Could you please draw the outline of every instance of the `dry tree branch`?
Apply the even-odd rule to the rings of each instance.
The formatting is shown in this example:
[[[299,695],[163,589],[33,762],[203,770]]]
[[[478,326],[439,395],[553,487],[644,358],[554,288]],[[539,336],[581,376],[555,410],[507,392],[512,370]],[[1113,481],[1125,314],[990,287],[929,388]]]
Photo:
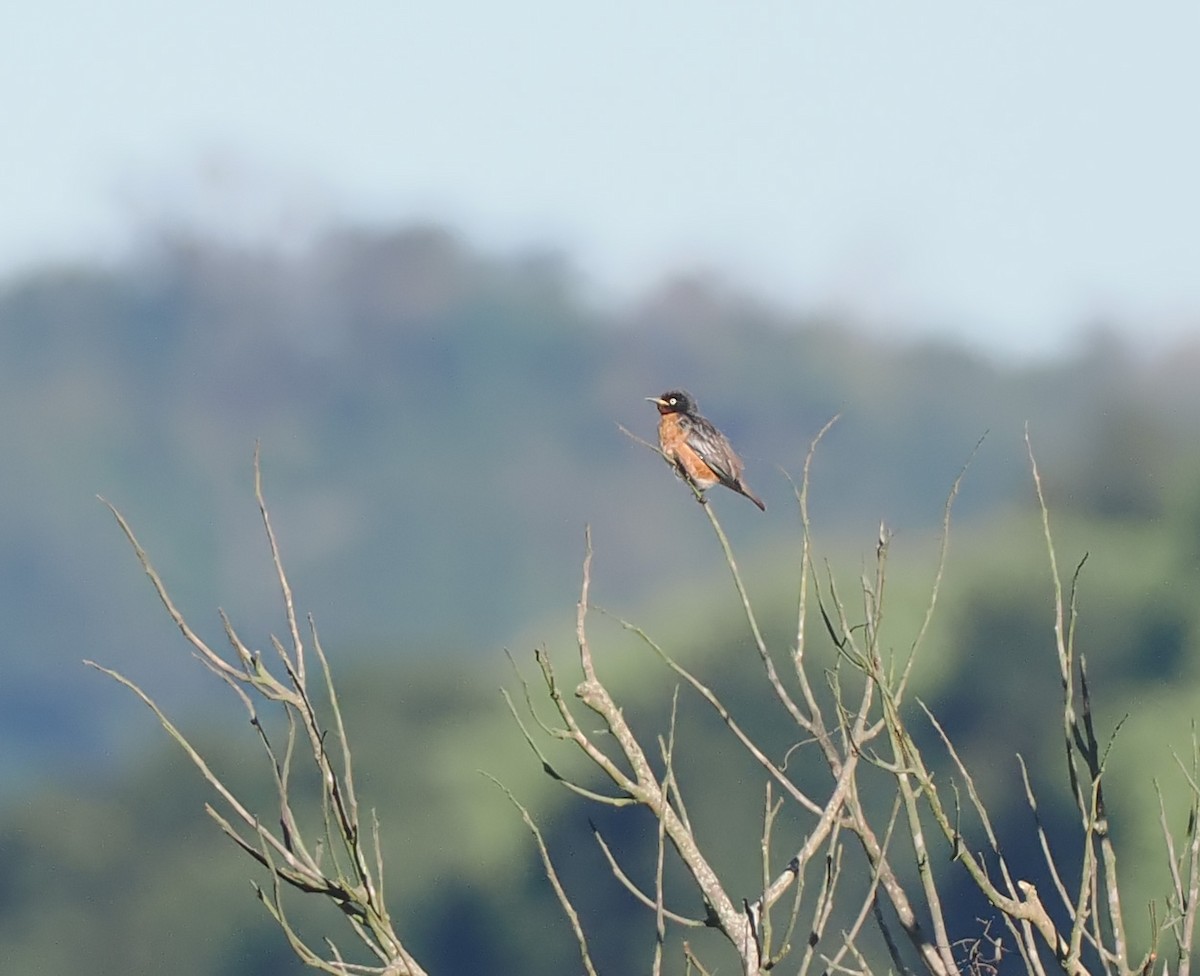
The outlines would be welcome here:
[[[528,811],[516,798],[513,793],[498,780],[488,774],[483,773],[503,792],[520,813],[523,821],[534,837],[546,876],[550,882],[562,908],[567,916],[580,950],[581,960],[589,976],[597,976],[588,945],[578,914],[561,883],[554,866],[540,829]]]
[[[784,799],[774,800],[770,780],[764,786],[763,821],[759,844],[761,880],[764,893],[771,888],[772,853],[771,849],[772,837],[775,821],[784,804]],[[764,897],[759,903],[760,928],[761,932],[760,940],[769,959],[772,940],[771,906]],[[798,882],[798,865],[794,861],[788,864],[787,874],[795,874]],[[792,883],[789,878],[786,883],[789,887]]]
[[[1172,893],[1167,905],[1173,914],[1167,923],[1174,936],[1176,948],[1175,959],[1178,976],[1190,976],[1191,961],[1197,909],[1200,902],[1200,742],[1193,722],[1191,737],[1192,751],[1190,769],[1176,754],[1175,759],[1189,788],[1191,798],[1189,803],[1186,829],[1187,843],[1184,855],[1176,858],[1176,846],[1168,826],[1161,791],[1159,791],[1160,823],[1168,856],[1172,881]]]
[[[729,897],[694,837],[668,800],[624,714],[596,675],[586,626],[591,578],[592,549],[589,530],[585,535],[586,549],[580,598],[577,613],[576,635],[584,680],[576,690],[577,697],[602,719],[634,773],[635,781],[621,775],[619,783],[661,820],[674,848],[695,881],[716,924],[742,956],[744,969],[751,976],[759,971],[757,955],[752,958],[748,922]],[[586,742],[581,744],[595,762],[594,749],[586,750]],[[607,772],[606,763],[597,763]]]
[[[889,947],[889,951],[898,971],[908,971],[899,962],[899,954],[878,911],[878,892],[882,871],[887,859],[880,857],[872,871],[870,881],[857,912],[849,928],[842,931],[842,944],[834,955],[824,957],[829,968],[839,969],[841,961],[847,954],[860,955],[854,947],[870,913],[874,915]],[[801,976],[806,974],[816,954],[816,948],[832,915],[837,884],[841,871],[841,846],[839,841],[837,847],[832,847],[826,861],[829,866],[816,901],[809,943],[800,971]],[[883,850],[887,852],[899,814],[899,798],[893,805],[882,843]],[[837,838],[831,837],[831,845]]]
[[[622,626],[638,634],[671,669],[711,705],[742,746],[785,791],[790,798],[819,818],[817,828],[793,863],[803,867],[836,823],[849,823],[862,843],[873,871],[887,894],[909,939],[935,973],[949,973],[953,962],[924,938],[912,907],[857,799],[855,787],[858,761],[866,744],[885,727],[881,720],[870,718],[875,692],[874,681],[865,681],[860,702],[855,710],[847,708],[837,695],[841,748],[828,736],[819,704],[804,667],[804,612],[799,620],[792,658],[808,713],[801,711],[780,682],[731,547],[712,506],[704,509],[724,554],[759,656],[775,695],[798,726],[820,743],[835,783],[833,794],[825,804],[812,799],[798,788],[744,731],[711,688],[682,666],[638,628],[622,620]],[[857,627],[849,621],[831,573],[828,587],[841,638],[836,635],[829,609],[817,590],[818,605],[840,655],[861,666],[868,656],[856,638]],[[807,584],[811,571],[811,532],[807,509],[807,485],[813,454],[820,439],[833,423],[829,422],[813,442],[805,463],[804,483],[797,493],[806,540],[801,569],[802,586],[800,605],[807,606]],[[873,647],[882,610],[882,587],[884,578],[881,570],[873,587],[867,583],[863,589],[868,617],[866,639]],[[787,872],[780,877],[779,894],[800,874]],[[778,895],[771,891],[753,906],[748,905],[748,913],[753,919],[753,908]],[[634,439],[653,450],[653,446],[630,434]],[[886,547],[880,546],[881,562]]]
[[[543,731],[575,743],[617,786],[622,799],[647,807],[658,820],[659,842],[654,895],[633,886],[602,838],[596,836],[615,876],[656,914],[655,973],[661,970],[665,923],[689,924],[663,906],[660,874],[667,839],[691,873],[709,910],[707,924],[721,929],[739,954],[746,975],[775,966],[787,953],[803,904],[805,873],[819,852],[825,851],[823,880],[816,893],[809,941],[800,972],[822,958],[827,973],[870,971],[859,941],[866,920],[873,914],[895,970],[907,972],[914,963],[935,976],[952,976],[964,966],[977,975],[996,972],[1007,946],[984,925],[984,937],[955,938],[945,900],[949,868],[937,866],[937,836],[947,843],[950,861],[1003,917],[1026,973],[1045,976],[1040,947],[1048,946],[1065,976],[1088,976],[1092,962],[1112,976],[1143,976],[1156,959],[1153,951],[1131,966],[1123,918],[1115,848],[1108,829],[1103,784],[1106,751],[1095,733],[1085,659],[1075,648],[1080,560],[1067,591],[1059,571],[1042,481],[1025,431],[1054,587],[1054,639],[1062,687],[1063,729],[1070,791],[1080,813],[1082,866],[1069,885],[1055,861],[1023,761],[1020,768],[1042,851],[1067,921],[1061,928],[1029,881],[1006,858],[973,775],[931,710],[917,700],[950,760],[952,800],[942,800],[932,767],[908,725],[906,700],[919,651],[930,630],[946,574],[951,514],[967,471],[983,442],[981,437],[952,484],[943,511],[936,567],[926,606],[904,657],[896,657],[884,639],[890,533],[881,523],[873,570],[859,581],[860,605],[849,611],[831,568],[815,572],[808,504],[809,478],[815,449],[833,420],[813,439],[796,492],[802,532],[798,615],[787,683],[779,672],[728,538],[712,504],[702,506],[726,561],[769,691],[801,734],[800,744],[817,745],[831,779],[820,789],[788,771],[794,741],[777,762],[772,745],[750,734],[710,684],[653,640],[643,629],[617,617],[620,627],[635,634],[677,678],[715,712],[741,750],[756,762],[767,780],[760,846],[763,891],[755,901],[744,899],[740,913],[711,869],[685,815],[673,763],[676,712],[672,709],[670,747],[659,741],[666,773],[657,779],[626,719],[597,675],[586,631],[592,550],[589,535],[576,626],[583,680],[575,696],[602,718],[610,749],[601,751],[573,718],[543,653],[538,663],[565,728]],[[838,880],[845,869],[845,836],[856,837],[872,880],[836,950],[816,952],[816,944],[832,916]],[[1173,866],[1176,943],[1190,950],[1194,907],[1200,887],[1200,845],[1194,823],[1186,893],[1183,865]],[[783,871],[772,877],[772,832],[777,816],[799,814],[812,829]],[[831,643],[834,663],[824,669],[824,682],[812,680],[808,613],[818,614]],[[793,903],[784,937],[776,948],[772,930],[771,906],[794,885]],[[872,812],[879,809],[876,770],[892,785],[891,812],[882,841]],[[910,878],[897,867],[890,840],[899,821],[911,847]],[[987,844],[981,852],[972,849],[963,817],[982,828]],[[557,775],[522,724],[522,732],[550,775]],[[702,968],[685,942],[688,971]],[[620,428],[632,439],[659,454],[658,448]],[[909,946],[892,936],[891,926],[898,925]],[[1193,816],[1200,819],[1200,790],[1196,790]],[[967,959],[955,960],[964,945],[972,947]],[[998,867],[998,878],[988,875],[991,861]]]
[[[959,472],[944,504],[936,570],[920,622],[903,658],[885,640],[890,534],[881,522],[874,563],[858,583],[860,601],[849,610],[828,563],[815,570],[808,503],[810,470],[817,446],[838,418],[831,419],[811,442],[796,495],[802,537],[797,615],[790,674],[781,675],[714,505],[702,505],[726,561],[770,696],[800,733],[782,746],[751,735],[712,685],[661,647],[644,630],[620,619],[677,678],[667,730],[648,751],[598,673],[587,628],[593,552],[588,530],[576,618],[579,682],[571,694],[560,682],[544,647],[534,654],[556,720],[544,722],[519,671],[528,722],[506,691],[503,700],[545,773],[585,801],[616,807],[643,806],[657,821],[652,893],[635,885],[594,825],[592,830],[614,876],[654,916],[653,974],[662,973],[669,926],[715,928],[734,949],[744,976],[769,971],[789,954],[799,917],[811,918],[799,973],[822,961],[825,973],[872,973],[862,941],[868,919],[874,916],[893,970],[951,976],[965,967],[975,976],[995,976],[1003,945],[984,928],[984,937],[955,938],[944,904],[948,871],[960,869],[1005,920],[1027,973],[1046,976],[1039,949],[1047,945],[1065,976],[1088,976],[1096,964],[1109,976],[1147,976],[1158,957],[1153,949],[1132,965],[1104,790],[1104,771],[1116,730],[1103,746],[1095,728],[1085,655],[1076,648],[1078,590],[1085,554],[1066,587],[1060,573],[1043,485],[1027,427],[1026,441],[1054,591],[1054,643],[1062,689],[1062,729],[1071,799],[1077,807],[1081,867],[1069,876],[1056,862],[1023,760],[1018,759],[1041,850],[1057,894],[1056,921],[1035,889],[1006,858],[972,773],[931,710],[917,700],[951,765],[950,791],[944,801],[933,768],[908,725],[908,694],[918,652],[928,636],[945,576],[952,508],[982,437]],[[277,813],[264,819],[238,796],[151,698],[128,677],[88,662],[139,696],[219,797],[205,809],[220,829],[270,875],[270,886],[255,885],[256,894],[304,964],[334,976],[425,976],[397,936],[385,905],[378,821],[364,834],[353,774],[352,754],[331,670],[311,616],[306,645],[264,496],[256,446],[255,493],[283,604],[287,644],[272,636],[270,663],[244,643],[223,611],[219,617],[232,653],[219,654],[190,627],[119,510],[107,504],[192,655],[241,701],[269,765]],[[684,688],[713,710],[740,751],[756,762],[764,781],[760,891],[754,899],[732,897],[689,817],[677,771],[679,689]],[[1187,847],[1178,851],[1160,792],[1160,817],[1171,873],[1171,896],[1163,930],[1174,935],[1176,973],[1189,976],[1200,881],[1200,745],[1193,741]],[[319,894],[337,906],[374,964],[351,963],[330,938],[318,950],[295,930],[284,908],[287,889]],[[542,833],[529,811],[497,781],[531,832],[546,875],[574,932],[585,972],[596,973],[580,918],[558,876]],[[308,836],[291,796],[292,772],[304,756],[320,779],[321,836]],[[615,788],[607,794],[561,775],[536,735],[578,750]],[[668,856],[680,860],[705,905],[701,920],[667,909],[664,879]],[[772,863],[776,824],[781,817],[799,817],[807,832],[782,869]],[[814,681],[808,614],[818,615],[832,646],[832,661]],[[789,758],[803,744],[822,759],[821,783],[802,782]],[[869,883],[847,912],[846,893],[855,857],[864,865]],[[276,742],[259,715],[264,702],[281,709],[287,725]],[[792,889],[792,901],[782,938],[776,939],[771,910]],[[898,823],[907,838],[907,871],[891,842]],[[308,654],[316,657],[320,708],[309,688]],[[682,953],[688,972],[708,973],[685,941]],[[603,727],[591,732],[577,717],[581,703]],[[974,851],[966,834],[981,829],[987,846]],[[841,925],[839,943],[823,945],[836,917]],[[940,835],[949,849],[946,868],[936,861]],[[660,454],[658,448],[622,429],[630,438]],[[996,951],[988,957],[976,952],[984,942]]]
[[[668,743],[661,744],[666,768],[660,780],[628,721],[597,674],[587,631],[592,555],[590,530],[586,532],[582,583],[576,618],[576,637],[582,681],[575,690],[575,697],[603,721],[605,740],[620,757],[613,757],[599,747],[577,721],[557,681],[547,653],[541,649],[535,653],[549,695],[565,727],[557,737],[572,742],[618,789],[621,801],[646,807],[657,820],[662,835],[689,872],[709,912],[704,924],[719,929],[742,957],[744,974],[754,976],[759,970],[760,960],[750,920],[734,904],[701,849],[684,814],[673,766],[674,723]],[[637,891],[617,865],[616,858],[596,834],[615,874],[644,902],[651,902],[658,927],[675,918],[663,905],[661,879],[657,880],[653,899]],[[521,732],[548,772],[559,778],[520,720]],[[575,784],[576,793],[585,789]],[[516,715],[509,698],[510,710]]]
[[[918,700],[918,704],[935,730],[947,753],[966,786],[968,795],[1000,870],[1007,894],[1012,900],[1019,897],[1017,888],[985,804],[976,787],[975,780],[944,728],[924,702]],[[1028,971],[1038,976],[1044,976],[1031,926],[1028,920],[1019,920],[1003,912],[1001,916],[1012,935]],[[1039,820],[1038,830],[1045,854],[1049,860],[1048,842]],[[1027,795],[1037,817],[1036,804],[1026,777]],[[967,842],[956,827],[955,840],[956,847]],[[1057,871],[1051,859],[1050,870],[1057,881]],[[1022,759],[1018,756],[1023,775],[1027,773]],[[1059,882],[1059,887],[1065,899],[1065,890]]]
[[[677,676],[715,710],[735,738],[786,796],[817,819],[803,846],[776,880],[769,881],[769,817],[762,844],[764,861],[763,892],[755,901],[744,900],[738,912],[701,852],[686,814],[667,748],[663,755],[667,768],[661,781],[655,777],[630,726],[598,676],[586,631],[592,553],[589,533],[586,542],[582,588],[576,625],[582,679],[575,696],[603,719],[607,742],[617,744],[612,756],[598,748],[574,718],[543,651],[537,655],[549,695],[564,724],[553,736],[571,741],[616,785],[621,795],[647,807],[657,819],[661,836],[668,840],[692,876],[710,912],[706,923],[720,929],[737,951],[745,974],[757,974],[770,944],[770,908],[793,884],[797,884],[797,907],[792,911],[789,932],[799,910],[799,880],[806,865],[840,826],[847,797],[853,792],[861,742],[868,736],[867,706],[852,725],[860,743],[833,757],[834,778],[829,799],[819,803],[802,792],[780,766],[744,731],[714,690],[668,654],[642,630],[622,620],[620,625],[638,635]],[[723,553],[770,687],[793,721],[813,739],[827,738],[811,685],[806,692],[814,707],[816,722],[792,700],[776,669],[728,539],[711,505],[703,506]],[[618,865],[614,855],[596,835],[614,873],[644,904],[654,909],[661,943],[663,923],[669,916],[661,902],[661,887],[658,881],[654,898],[637,890]],[[558,776],[522,722],[520,730],[548,773]],[[657,452],[655,447],[626,431],[628,436]],[[864,702],[871,701],[871,691],[864,688]],[[656,968],[662,956],[656,952]],[[810,572],[807,559],[803,571]]]
[[[594,822],[589,821],[589,826],[597,843],[606,859],[615,878],[642,904],[654,911],[658,910],[657,899],[642,891],[621,867],[615,855],[599,831]],[[707,920],[688,917],[663,908],[664,917],[684,927],[703,928],[709,925]]]
[[[291,587],[283,567],[278,544],[270,519],[262,487],[260,444],[256,442],[254,456],[254,473],[255,495],[268,541],[274,566],[282,595],[288,628],[292,641],[294,666],[301,686],[305,683],[305,664],[304,647],[300,635]],[[282,655],[285,665],[290,665],[287,655]]]
[[[820,709],[807,677],[807,672],[804,666],[806,627],[808,608],[809,581],[812,565],[812,536],[808,502],[811,480],[811,466],[818,447],[825,436],[840,419],[840,414],[835,414],[825,424],[811,441],[806,454],[799,488],[793,485],[801,521],[801,554],[795,643],[793,650],[793,665],[813,722],[820,721]]]
[[[637,635],[675,674],[683,679],[718,715],[732,734],[744,748],[775,781],[779,783],[791,798],[814,815],[821,815],[823,807],[807,795],[787,776],[782,767],[775,763],[740,725],[714,691],[689,670],[672,657],[642,629],[627,621],[618,618],[617,622],[625,629]]]
[[[227,660],[210,647],[186,621],[123,514],[103,499],[135,553],[162,604],[200,663],[224,682],[243,705],[270,766],[276,794],[278,830],[269,829],[212,768],[199,751],[142,688],[125,676],[91,661],[85,662],[131,690],[155,715],[231,813],[229,818],[208,804],[205,810],[232,841],[272,875],[271,895],[256,885],[257,894],[285,935],[294,952],[307,965],[333,974],[370,973],[391,976],[424,976],[424,970],[409,953],[393,927],[382,893],[382,865],[377,824],[364,836],[353,778],[351,750],[330,668],[311,617],[308,621],[320,665],[331,726],[321,718],[308,684],[305,656],[292,594],[262,490],[260,456],[256,446],[254,461],[255,491],[283,602],[291,648],[271,637],[283,674],[278,677],[260,653],[244,645],[225,613],[219,615],[235,660]],[[284,886],[325,897],[340,910],[365,948],[378,960],[377,967],[347,963],[329,939],[324,953],[312,949],[292,928],[283,909],[282,893]],[[320,780],[324,835],[314,846],[303,832],[290,789],[298,733],[308,743],[312,765]],[[257,701],[280,707],[287,720],[287,738],[282,754],[274,747],[260,718]],[[320,864],[322,847],[330,854],[330,866]],[[333,739],[337,758],[326,746]]]
[[[944,503],[939,542],[939,549],[935,574],[924,616],[918,631],[911,644],[902,677],[898,680],[896,699],[897,703],[903,700],[917,652],[923,643],[931,625],[938,602],[948,559],[951,521],[952,512],[966,475],[987,436],[986,430],[977,442],[956,477]]]
[[[660,976],[666,936],[664,897],[664,870],[666,849],[664,820],[659,818],[656,838],[655,885],[655,949],[652,968],[653,976]],[[663,790],[665,799],[670,803],[673,794],[678,795],[678,790],[673,763],[678,713],[678,684],[672,694],[669,730],[666,742],[659,738],[660,750],[664,764]]]

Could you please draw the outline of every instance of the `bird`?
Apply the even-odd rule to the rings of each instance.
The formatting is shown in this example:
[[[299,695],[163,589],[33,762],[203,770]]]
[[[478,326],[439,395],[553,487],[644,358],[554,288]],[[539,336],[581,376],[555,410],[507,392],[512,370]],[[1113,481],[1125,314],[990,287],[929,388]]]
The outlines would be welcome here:
[[[700,502],[706,501],[703,492],[717,484],[721,484],[746,497],[765,513],[766,506],[747,486],[742,477],[743,464],[726,437],[708,420],[700,414],[695,399],[684,390],[671,390],[657,397],[645,397],[647,401],[654,403],[660,415],[658,429],[660,446],[664,456],[674,467],[678,475],[701,492]]]

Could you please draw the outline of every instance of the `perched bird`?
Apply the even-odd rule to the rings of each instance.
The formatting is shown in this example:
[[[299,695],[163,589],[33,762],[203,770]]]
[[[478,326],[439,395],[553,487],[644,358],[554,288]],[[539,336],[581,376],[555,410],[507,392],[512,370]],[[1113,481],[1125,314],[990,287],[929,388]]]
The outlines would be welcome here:
[[[674,466],[679,475],[702,492],[719,483],[745,496],[765,512],[765,504],[747,487],[742,478],[743,464],[724,435],[709,421],[700,414],[694,399],[684,390],[671,390],[658,397],[646,397],[648,401],[656,404],[660,417],[658,430],[661,449],[664,455]]]

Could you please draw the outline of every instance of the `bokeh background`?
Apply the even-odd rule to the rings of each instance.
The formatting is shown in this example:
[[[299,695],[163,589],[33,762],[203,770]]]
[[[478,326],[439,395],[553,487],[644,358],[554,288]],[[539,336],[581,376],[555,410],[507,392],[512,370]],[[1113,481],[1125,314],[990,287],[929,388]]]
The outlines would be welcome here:
[[[761,693],[714,540],[683,485],[617,427],[653,437],[648,395],[685,385],[738,445],[767,514],[731,494],[715,499],[781,650],[794,612],[798,520],[792,486],[813,435],[840,412],[812,470],[817,543],[853,584],[884,520],[894,532],[894,642],[907,647],[924,604],[946,492],[982,436],[957,507],[946,596],[926,649],[919,689],[976,763],[1013,851],[1029,841],[1014,752],[1022,751],[1050,792],[1061,767],[1048,574],[1024,445],[1026,424],[1044,473],[1067,566],[1084,556],[1081,635],[1107,728],[1129,715],[1112,762],[1132,897],[1143,905],[1163,883],[1150,778],[1179,798],[1172,749],[1186,755],[1197,690],[1200,391],[1200,129],[1196,123],[1198,8],[1186,2],[1033,4],[609,4],[593,10],[546,3],[89,5],[52,0],[0,12],[0,458],[0,956],[14,972],[299,973],[246,883],[251,871],[203,818],[204,791],[136,700],[80,663],[91,657],[137,677],[252,791],[256,769],[248,727],[189,658],[97,494],[124,511],[196,629],[219,641],[218,605],[261,647],[283,624],[253,497],[252,452],[261,443],[267,494],[301,608],[313,611],[350,709],[363,783],[388,837],[396,911],[431,972],[563,972],[574,952],[518,818],[477,768],[499,775],[541,812],[611,972],[646,965],[653,926],[606,875],[581,810],[541,777],[495,690],[514,683],[503,649],[524,663],[541,643],[568,662],[585,524],[594,532],[596,599],[670,642],[754,714]],[[717,854],[754,889],[757,795],[717,784],[754,781],[697,709],[691,731],[702,770],[693,815],[747,826]],[[672,685],[643,650],[598,622],[613,680],[656,732]],[[605,825],[634,860],[654,842],[650,824],[613,817]]]

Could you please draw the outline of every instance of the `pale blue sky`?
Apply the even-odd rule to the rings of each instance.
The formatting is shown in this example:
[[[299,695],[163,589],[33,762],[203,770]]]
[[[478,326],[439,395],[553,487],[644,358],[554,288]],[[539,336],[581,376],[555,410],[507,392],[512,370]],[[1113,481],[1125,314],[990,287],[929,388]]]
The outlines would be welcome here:
[[[39,0],[0,12],[0,275],[55,256],[121,254],[139,224],[182,216],[223,232],[289,238],[338,218],[443,218],[489,249],[549,242],[565,247],[600,294],[633,297],[667,271],[709,265],[799,309],[849,309],[879,330],[952,332],[1008,352],[1057,350],[1090,318],[1111,314],[1161,338],[1200,327],[1200,5],[1192,0],[1094,0],[734,2],[362,2],[328,3]]]

